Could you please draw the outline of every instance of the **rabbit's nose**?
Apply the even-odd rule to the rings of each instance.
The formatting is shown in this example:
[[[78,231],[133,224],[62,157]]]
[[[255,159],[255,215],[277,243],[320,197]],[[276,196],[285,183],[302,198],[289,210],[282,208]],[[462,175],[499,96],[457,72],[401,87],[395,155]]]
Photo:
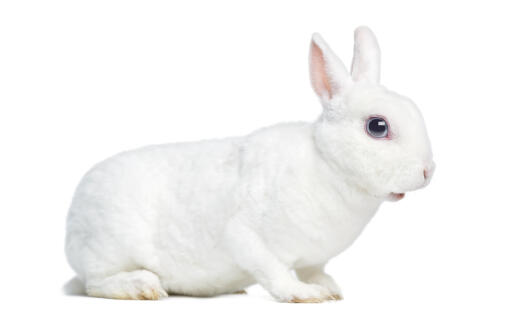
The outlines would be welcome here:
[[[424,168],[423,170],[423,174],[425,182],[432,178],[431,177],[433,173],[435,168],[435,164],[433,162],[431,165]]]

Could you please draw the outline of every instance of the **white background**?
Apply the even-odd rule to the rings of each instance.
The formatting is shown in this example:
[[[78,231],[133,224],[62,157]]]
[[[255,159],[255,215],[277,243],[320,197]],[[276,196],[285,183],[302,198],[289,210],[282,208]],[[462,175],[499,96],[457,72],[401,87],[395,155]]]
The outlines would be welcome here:
[[[32,309],[68,310],[73,312],[130,311],[178,312],[185,311],[278,311],[395,312],[509,312],[511,291],[511,207],[509,203],[511,120],[510,116],[511,24],[505,1],[420,1],[213,1],[0,1],[0,253],[0,306],[4,312]],[[382,84],[414,99],[422,110],[428,126],[438,169],[429,188],[408,195],[399,203],[385,203],[357,242],[347,251],[331,261],[327,268],[343,288],[345,301],[315,305],[276,304],[260,287],[251,288],[248,295],[224,296],[207,299],[171,298],[159,302],[121,301],[64,295],[60,289],[73,275],[63,253],[65,216],[74,188],[85,171],[95,163],[115,153],[148,144],[247,134],[256,128],[282,121],[315,120],[321,108],[309,85],[307,60],[310,35],[319,31],[349,66],[351,57],[353,29],[362,23],[370,26],[378,36],[382,52]]]

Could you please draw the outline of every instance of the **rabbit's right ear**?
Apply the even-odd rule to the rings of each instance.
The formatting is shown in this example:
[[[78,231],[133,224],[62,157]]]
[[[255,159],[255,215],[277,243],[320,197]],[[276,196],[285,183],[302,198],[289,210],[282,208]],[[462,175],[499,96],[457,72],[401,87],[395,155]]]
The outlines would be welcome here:
[[[354,34],[355,40],[352,67],[352,76],[354,81],[365,81],[378,83],[380,79],[380,49],[375,35],[367,26],[361,26],[356,29]]]
[[[336,95],[342,93],[344,89],[348,87],[351,82],[351,78],[343,63],[333,52],[318,33],[313,34],[310,49],[310,57],[309,61],[310,69],[310,77],[313,88],[316,93],[323,101],[327,101]]]

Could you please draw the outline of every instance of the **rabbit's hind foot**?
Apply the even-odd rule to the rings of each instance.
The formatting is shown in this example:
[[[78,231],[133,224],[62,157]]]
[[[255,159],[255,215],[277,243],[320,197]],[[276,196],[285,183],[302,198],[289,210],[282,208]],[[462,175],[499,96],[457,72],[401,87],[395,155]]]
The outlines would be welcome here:
[[[164,297],[167,297],[167,293],[161,286],[158,276],[151,272],[146,270],[135,270],[137,271],[125,272],[121,272],[114,275],[98,279],[97,278],[86,282],[86,291],[88,295],[96,297],[129,300],[157,300]]]

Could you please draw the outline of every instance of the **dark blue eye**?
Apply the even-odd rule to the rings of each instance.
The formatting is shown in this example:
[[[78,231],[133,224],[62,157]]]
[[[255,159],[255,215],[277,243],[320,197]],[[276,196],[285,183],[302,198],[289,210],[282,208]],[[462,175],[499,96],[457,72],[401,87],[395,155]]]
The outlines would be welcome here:
[[[385,119],[380,117],[370,117],[366,122],[366,129],[367,133],[373,137],[378,138],[383,138],[387,137],[388,133],[388,125]]]

